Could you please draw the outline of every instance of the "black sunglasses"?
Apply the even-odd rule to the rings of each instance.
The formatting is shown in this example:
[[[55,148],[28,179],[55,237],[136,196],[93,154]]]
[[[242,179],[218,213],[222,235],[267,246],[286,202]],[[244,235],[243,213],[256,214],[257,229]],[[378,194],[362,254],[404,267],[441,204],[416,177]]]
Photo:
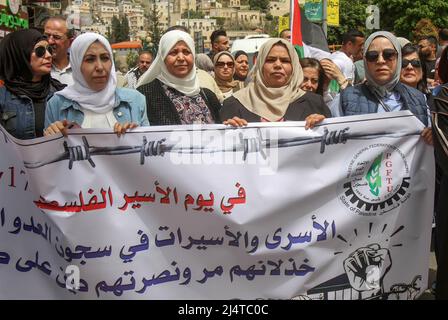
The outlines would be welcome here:
[[[376,62],[378,59],[381,53],[384,60],[391,61],[396,57],[398,53],[397,52],[395,49],[384,49],[382,52],[376,51],[375,50],[369,51],[366,52],[365,57],[368,62]]]
[[[421,61],[416,59],[411,60],[405,59],[403,59],[402,62],[402,68],[406,68],[409,64],[409,63],[415,68],[421,68]]]
[[[34,53],[35,53],[37,57],[41,58],[45,56],[47,50],[52,56],[53,52],[53,47],[49,45],[45,46],[39,46],[34,49]]]
[[[216,62],[216,67],[223,68],[225,66],[227,66],[229,68],[233,68],[234,66],[234,62],[223,62],[219,61],[221,62]]]

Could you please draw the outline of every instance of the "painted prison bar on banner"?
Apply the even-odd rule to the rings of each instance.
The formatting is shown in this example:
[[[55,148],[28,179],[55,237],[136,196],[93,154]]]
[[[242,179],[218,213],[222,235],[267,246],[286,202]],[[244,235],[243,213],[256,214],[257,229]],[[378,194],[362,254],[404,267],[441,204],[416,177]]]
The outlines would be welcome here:
[[[25,141],[14,140],[2,129],[0,135],[0,298],[93,299],[252,299],[256,298],[351,299],[415,299],[425,290],[427,281],[434,186],[433,152],[420,138],[422,124],[407,111],[380,116],[376,115],[330,119],[313,130],[304,130],[304,122],[254,124],[242,129],[226,128],[222,125],[139,128],[120,138],[106,130],[73,130],[66,139],[61,136]]]

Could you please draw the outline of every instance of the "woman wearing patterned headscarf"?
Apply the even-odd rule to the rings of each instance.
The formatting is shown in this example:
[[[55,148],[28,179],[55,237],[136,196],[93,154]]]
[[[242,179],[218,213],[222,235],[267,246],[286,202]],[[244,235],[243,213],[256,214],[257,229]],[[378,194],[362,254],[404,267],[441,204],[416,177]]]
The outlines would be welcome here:
[[[134,90],[125,88],[117,88],[117,81],[111,46],[106,38],[96,33],[84,33],[76,38],[72,44],[70,61],[73,72],[74,83],[56,94],[50,101],[47,109],[45,122],[47,127],[45,131],[46,135],[61,133],[66,134],[66,129],[74,124],[84,128],[111,128],[119,135],[136,126],[145,126],[149,125],[146,113],[145,100],[144,96]]]
[[[316,123],[331,115],[321,96],[313,93],[304,91],[299,87],[303,80],[303,74],[298,57],[292,45],[284,39],[274,38],[263,44],[260,49],[253,73],[254,77],[252,82],[245,88],[240,90],[225,101],[221,113],[221,119],[228,119],[225,124],[241,124],[241,119],[251,122],[270,121],[298,121],[307,120],[307,127],[311,127]]]
[[[208,89],[200,87],[195,66],[195,48],[193,40],[188,33],[178,30],[166,32],[162,37],[159,46],[159,53],[151,66],[139,80],[136,88],[146,96],[147,112],[151,125],[167,125],[190,124],[198,123],[203,124],[220,123],[219,110],[221,105],[214,93]]]
[[[66,86],[51,78],[52,50],[45,36],[36,30],[30,29],[10,33],[3,39],[0,45],[0,78],[3,83],[0,87],[0,124],[10,133],[18,139],[32,139],[43,135],[45,111],[48,99],[57,91]]]
[[[400,82],[401,65],[402,65],[401,45],[395,36],[388,32],[380,31],[372,34],[366,41],[363,55],[364,59],[365,72],[367,81],[354,87],[349,87],[342,91],[339,97],[336,97],[331,106],[333,116],[362,115],[360,114],[376,113],[405,110],[409,110],[427,127],[429,126],[429,111],[427,105],[425,96],[419,91]],[[429,128],[425,128],[421,135],[428,144],[432,144],[432,134]]]

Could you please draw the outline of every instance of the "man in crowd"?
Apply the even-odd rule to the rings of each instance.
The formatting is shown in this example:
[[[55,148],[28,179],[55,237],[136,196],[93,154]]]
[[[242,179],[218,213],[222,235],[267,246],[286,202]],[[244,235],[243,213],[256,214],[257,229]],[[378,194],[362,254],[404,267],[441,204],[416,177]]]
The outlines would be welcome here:
[[[73,84],[72,71],[69,59],[69,49],[74,38],[73,30],[68,29],[66,21],[63,17],[50,17],[46,22],[44,26],[44,33],[48,38],[48,42],[54,48],[51,75],[52,77],[67,85]]]
[[[437,58],[440,58],[441,55],[443,50],[448,44],[448,28],[444,28],[439,30],[439,44],[437,54]]]
[[[340,50],[335,52],[331,55],[331,58],[336,65],[337,65],[344,75],[349,82],[353,84],[355,79],[355,68],[354,61],[359,60],[359,57],[362,57],[362,52],[365,39],[363,33],[357,30],[351,30],[343,35],[342,46]]]
[[[281,31],[279,37],[286,40],[291,41],[291,30],[289,29],[285,29]]]
[[[130,70],[125,76],[125,86],[132,89],[136,89],[137,83],[140,76],[148,70],[153,60],[153,54],[148,51],[144,51],[139,54],[138,62],[137,66]]]
[[[228,38],[225,30],[215,30],[211,35],[210,39],[211,39],[212,48],[210,52],[208,54],[209,58],[213,61],[214,56],[219,52],[223,51],[227,51],[230,49],[229,40]]]
[[[424,62],[426,66],[428,82],[428,84],[431,88],[434,84],[435,72],[436,61],[437,47],[438,42],[435,36],[425,36],[420,39],[418,43],[421,53],[424,58]]]

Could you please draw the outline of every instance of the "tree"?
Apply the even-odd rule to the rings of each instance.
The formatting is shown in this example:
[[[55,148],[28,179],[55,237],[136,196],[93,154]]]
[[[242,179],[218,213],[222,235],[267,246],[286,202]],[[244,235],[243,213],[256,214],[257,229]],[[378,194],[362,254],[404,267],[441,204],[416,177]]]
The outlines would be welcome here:
[[[122,16],[121,23],[120,33],[120,37],[119,42],[124,41],[128,41],[129,39],[129,33],[130,29],[129,26],[129,22],[126,16]]]
[[[250,9],[255,10],[259,10],[263,12],[267,12],[269,8],[269,0],[249,0]]]
[[[157,54],[159,42],[162,35],[162,32],[160,24],[160,20],[161,14],[158,10],[154,0],[150,10],[149,11],[147,16],[149,23],[149,27],[148,31],[151,38],[151,42],[152,42],[154,46],[153,47],[152,52],[155,56]]]
[[[340,6],[339,10],[340,16],[340,25],[337,27],[328,26],[328,32],[327,39],[329,44],[342,44],[342,35],[351,29],[355,29],[365,33],[368,33],[365,27],[366,17],[367,19],[366,9],[369,4],[367,0],[340,0],[339,2]]]
[[[205,16],[203,12],[201,11],[195,11],[191,9],[188,11],[184,11],[186,12],[182,13],[181,18],[184,19],[190,18],[191,19],[203,19]]]
[[[112,27],[112,29],[110,35],[110,42],[113,43],[120,42],[121,24],[119,19],[115,16],[113,16],[111,25]]]
[[[438,37],[438,28],[434,26],[434,24],[428,19],[422,19],[416,24],[415,29],[413,32],[414,39],[419,39],[423,37],[424,36],[433,36]]]
[[[137,65],[137,61],[139,57],[139,54],[134,50],[130,50],[127,55],[126,58],[126,62],[129,69],[130,69],[136,66]]]
[[[375,0],[375,3],[380,7],[381,21],[381,29],[384,30],[393,31],[398,36],[402,36],[411,39],[415,39],[413,36],[413,31],[417,23],[424,18],[431,20],[434,25],[438,28],[440,28],[448,26],[448,1],[444,0]]]

